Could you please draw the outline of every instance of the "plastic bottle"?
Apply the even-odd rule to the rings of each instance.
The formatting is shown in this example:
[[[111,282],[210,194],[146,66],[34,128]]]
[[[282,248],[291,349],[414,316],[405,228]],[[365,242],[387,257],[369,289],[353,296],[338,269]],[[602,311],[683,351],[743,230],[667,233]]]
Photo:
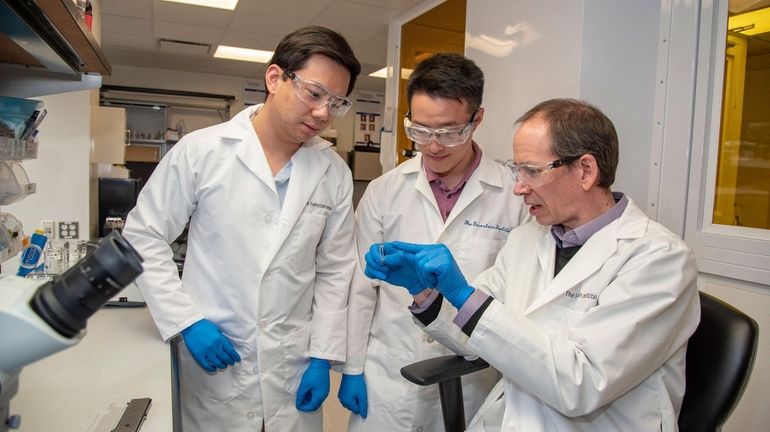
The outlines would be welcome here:
[[[43,248],[47,242],[47,238],[44,233],[45,231],[38,229],[32,234],[29,245],[24,248],[21,255],[20,264],[17,274],[19,276],[25,276],[35,269],[39,260],[42,255]]]

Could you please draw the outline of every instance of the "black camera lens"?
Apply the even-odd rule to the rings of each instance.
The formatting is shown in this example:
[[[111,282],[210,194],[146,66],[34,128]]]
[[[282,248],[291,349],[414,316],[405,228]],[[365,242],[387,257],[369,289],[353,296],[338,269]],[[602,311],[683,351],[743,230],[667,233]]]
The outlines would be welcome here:
[[[143,270],[141,263],[142,259],[136,251],[116,230],[99,241],[99,245],[76,264],[61,275],[39,287],[30,301],[31,308],[52,328],[63,336],[70,338],[76,335],[86,327],[86,320],[139,275]]]

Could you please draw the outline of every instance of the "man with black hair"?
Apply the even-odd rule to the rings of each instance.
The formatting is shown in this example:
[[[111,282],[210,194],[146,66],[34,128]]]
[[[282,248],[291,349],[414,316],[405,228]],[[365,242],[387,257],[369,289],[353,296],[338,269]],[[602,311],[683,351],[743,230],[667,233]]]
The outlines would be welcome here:
[[[483,154],[482,147],[473,140],[473,133],[484,118],[483,98],[484,72],[472,61],[459,54],[440,53],[420,62],[415,68],[407,83],[407,98],[410,110],[403,122],[406,133],[416,146],[420,154],[370,183],[356,210],[356,240],[361,261],[369,244],[395,240],[429,243],[444,242],[458,255],[461,268],[469,274],[476,275],[492,264],[509,231],[528,218],[523,201],[512,194],[513,178],[509,170]],[[437,295],[421,288],[407,292],[389,287],[384,282],[368,280],[361,265],[354,274],[349,303],[347,362],[341,366],[343,374],[339,396],[341,403],[353,412],[349,427],[350,431],[443,431],[438,393],[409,383],[399,373],[400,368],[410,363],[453,352],[442,341],[429,338],[411,321],[406,305]],[[469,419],[500,376],[491,369],[463,378],[465,405]]]
[[[349,283],[355,265],[353,231],[352,182],[350,171],[328,142],[317,137],[335,118],[343,116],[351,106],[350,95],[361,68],[345,38],[327,28],[312,26],[297,30],[282,39],[265,71],[266,103],[245,109],[227,122],[188,134],[164,157],[140,194],[123,233],[144,258],[144,272],[138,283],[164,341],[181,334],[185,348],[180,351],[182,410],[185,431],[322,431],[321,405],[329,392],[329,363],[345,360],[345,332]],[[188,247],[183,275],[180,281],[169,245],[189,223]]]

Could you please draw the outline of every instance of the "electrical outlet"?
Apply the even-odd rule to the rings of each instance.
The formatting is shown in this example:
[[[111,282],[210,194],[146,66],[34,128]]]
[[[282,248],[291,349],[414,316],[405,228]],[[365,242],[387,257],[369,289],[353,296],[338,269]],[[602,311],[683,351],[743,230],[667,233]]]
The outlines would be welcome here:
[[[56,238],[55,233],[55,222],[51,220],[44,220],[42,221],[41,222],[41,228],[48,239],[52,239]]]
[[[62,239],[79,239],[79,222],[75,221],[66,221],[64,222],[58,222],[58,227],[57,238]]]

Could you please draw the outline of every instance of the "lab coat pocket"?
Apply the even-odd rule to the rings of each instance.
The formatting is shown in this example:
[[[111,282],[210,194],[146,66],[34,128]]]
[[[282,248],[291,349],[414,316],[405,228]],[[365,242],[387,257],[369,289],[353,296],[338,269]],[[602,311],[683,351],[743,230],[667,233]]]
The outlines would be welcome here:
[[[376,339],[372,338],[369,343],[364,373],[366,378],[369,395],[368,400],[371,406],[370,411],[377,410],[394,415],[404,409],[410,383],[400,375],[400,368],[418,360],[414,354],[402,352],[390,348]]]
[[[204,401],[226,402],[243,393],[245,387],[247,364],[250,350],[245,341],[228,335],[228,337],[243,360],[225,369],[207,373],[194,359],[183,343],[179,351],[180,385],[181,392],[186,393]]]
[[[456,247],[458,262],[466,278],[470,280],[494,264],[497,255],[499,251],[505,243],[506,237],[499,238],[471,237],[468,241]]]
[[[305,355],[309,347],[310,335],[310,330],[308,325],[305,326],[282,338],[283,357],[282,362],[284,382],[284,389],[290,394],[294,396],[296,395],[300,382],[302,376],[309,364],[309,358]]]
[[[300,216],[295,225],[285,246],[290,248],[289,251],[288,261],[291,268],[295,273],[300,273],[314,268],[316,261],[316,252],[326,221],[326,214],[306,210]]]

